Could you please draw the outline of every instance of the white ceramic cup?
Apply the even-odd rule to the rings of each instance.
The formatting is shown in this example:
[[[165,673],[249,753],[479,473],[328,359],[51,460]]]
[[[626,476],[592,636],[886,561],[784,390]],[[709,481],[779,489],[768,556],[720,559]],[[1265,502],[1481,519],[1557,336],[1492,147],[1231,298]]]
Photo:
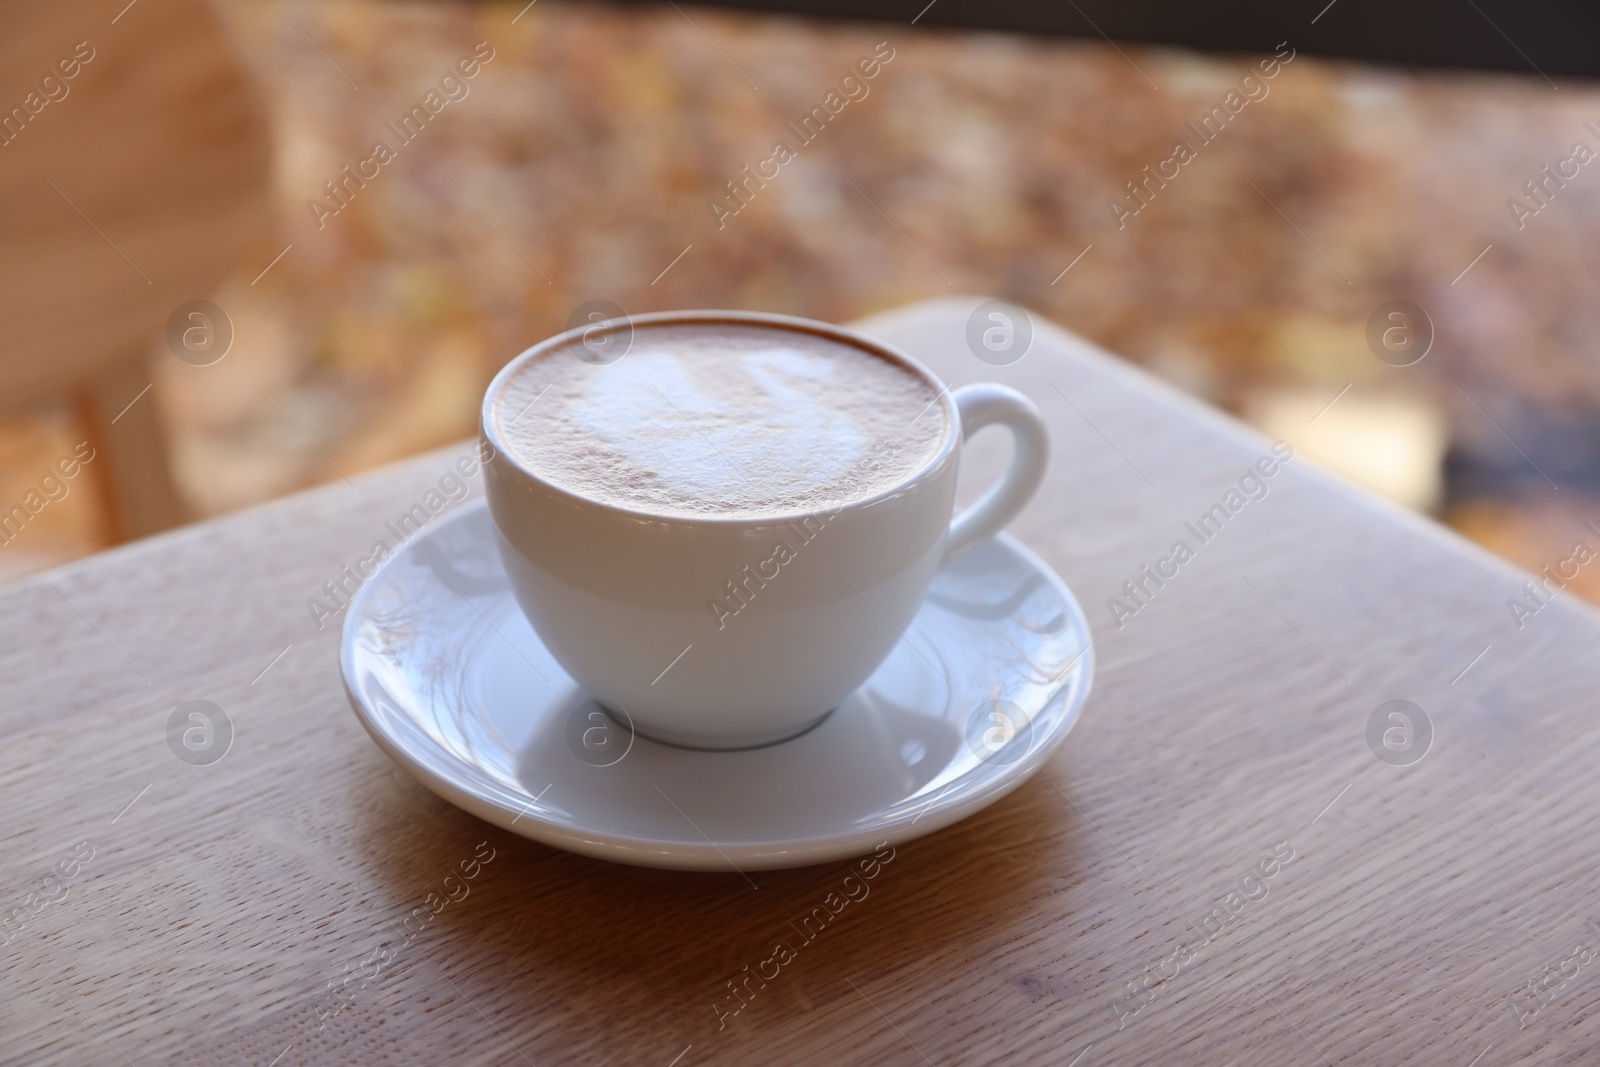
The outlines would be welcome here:
[[[870,676],[903,635],[939,567],[998,531],[1023,507],[1041,482],[1048,455],[1047,429],[1036,406],[1019,392],[994,384],[969,385],[951,392],[920,364],[889,346],[840,327],[793,317],[744,312],[688,311],[642,315],[573,330],[532,347],[510,362],[489,385],[480,430],[492,456],[486,463],[486,491],[500,549],[517,601],[551,654],[589,694],[646,737],[695,748],[740,749],[782,741],[814,726]],[[629,330],[656,325],[756,325],[820,336],[882,357],[928,382],[943,413],[947,432],[922,467],[893,487],[828,510],[751,518],[654,514],[592,499],[555,485],[519,463],[496,422],[495,396],[517,369],[553,348],[581,344],[596,352]],[[1016,443],[1009,470],[976,504],[952,519],[961,440],[994,423],[1009,427]],[[604,368],[575,364],[574,373],[604,373]],[[934,412],[905,411],[906,423]]]

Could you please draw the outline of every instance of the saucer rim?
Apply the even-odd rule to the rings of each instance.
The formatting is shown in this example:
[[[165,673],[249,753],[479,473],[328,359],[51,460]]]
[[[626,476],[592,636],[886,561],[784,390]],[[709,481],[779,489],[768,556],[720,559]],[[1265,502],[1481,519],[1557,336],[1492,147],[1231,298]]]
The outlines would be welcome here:
[[[728,873],[801,867],[860,856],[882,846],[900,844],[941,830],[1004,798],[1034,776],[1056,752],[1079,721],[1094,681],[1095,647],[1086,612],[1063,579],[1042,558],[1005,530],[992,537],[1020,557],[1051,583],[1064,602],[1066,614],[1085,636],[1084,649],[1046,702],[1081,678],[1080,688],[1060,717],[1060,725],[1016,763],[1008,765],[971,791],[939,805],[939,793],[914,816],[905,811],[867,831],[824,834],[775,842],[755,840],[717,842],[706,836],[703,841],[672,841],[582,830],[541,818],[536,811],[504,806],[493,796],[467,789],[435,771],[388,735],[353,684],[355,632],[384,570],[422,540],[489,508],[482,498],[455,511],[408,541],[379,565],[350,601],[341,630],[339,662],[342,686],[355,716],[380,750],[429,791],[474,816],[524,838],[595,859],[657,869]],[[740,750],[718,754],[738,759]],[[490,781],[490,789],[505,789]]]

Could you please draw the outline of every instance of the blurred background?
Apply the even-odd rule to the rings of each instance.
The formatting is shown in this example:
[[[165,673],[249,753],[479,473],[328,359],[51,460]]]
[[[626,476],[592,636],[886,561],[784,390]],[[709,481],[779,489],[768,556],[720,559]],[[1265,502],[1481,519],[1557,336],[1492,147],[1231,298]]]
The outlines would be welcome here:
[[[1268,34],[1290,61],[1137,215],[1119,220],[1108,204],[1160,161],[1271,52],[1221,51],[900,22],[839,21],[701,6],[316,0],[216,0],[218,35],[203,55],[239,57],[255,83],[242,112],[258,109],[271,151],[230,155],[259,161],[259,182],[237,178],[240,202],[259,191],[265,224],[229,228],[238,238],[203,289],[164,283],[160,263],[195,261],[85,188],[87,169],[29,175],[43,200],[12,228],[72,227],[84,243],[50,270],[99,272],[165,303],[89,414],[80,388],[18,387],[0,422],[0,512],[24,501],[97,422],[108,439],[143,418],[163,436],[176,516],[218,516],[471,436],[484,385],[519,350],[563,328],[585,301],[607,300],[630,312],[689,307],[751,308],[843,322],[922,298],[972,292],[1009,298],[1279,437],[1338,471],[1533,570],[1565,559],[1600,519],[1600,172],[1575,147],[1599,149],[1600,93],[1589,80],[1536,63],[1507,37],[1502,71],[1370,65],[1299,49],[1342,12],[1314,3]],[[0,581],[104,548],[131,531],[114,491],[81,476],[0,546]],[[159,32],[160,5],[119,0],[96,10],[96,28],[41,47],[66,54],[81,35],[97,49],[72,96],[50,103],[0,151],[0,170],[93,110],[91,77],[116,73],[118,35]],[[708,202],[760,161],[882,41],[893,51],[869,86],[721,227]],[[186,357],[160,324],[198,297],[220,308],[232,336],[221,359]],[[492,56],[407,144],[389,130],[482,41]],[[1419,363],[1376,344],[1394,300],[1410,301],[1405,327],[1433,340]],[[379,139],[396,150],[369,181],[346,183],[342,206],[324,185],[371,157]],[[0,102],[21,101],[41,72],[6,64]],[[249,120],[216,116],[204,139],[245,136]],[[49,327],[89,328],[98,308],[79,303]],[[1600,601],[1598,569],[1581,571],[1571,589]],[[1470,32],[1501,49],[1501,29],[1486,16]],[[114,185],[119,159],[111,153],[93,163]],[[216,101],[227,94],[204,86],[171,90]]]

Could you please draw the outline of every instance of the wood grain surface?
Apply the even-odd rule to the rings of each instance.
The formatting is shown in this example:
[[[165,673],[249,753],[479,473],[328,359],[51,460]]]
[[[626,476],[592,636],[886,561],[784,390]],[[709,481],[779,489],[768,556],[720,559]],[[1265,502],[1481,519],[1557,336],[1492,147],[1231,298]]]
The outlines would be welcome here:
[[[0,917],[6,918],[0,1062],[152,1063],[817,1064],[1575,1064],[1600,1058],[1600,908],[1589,819],[1600,747],[1591,709],[1600,678],[1595,614],[1559,596],[1518,625],[1506,605],[1527,578],[1438,528],[1335,482],[1298,457],[1276,465],[1263,497],[1225,505],[1271,444],[1036,319],[1031,350],[1009,367],[980,363],[964,340],[971,300],[915,307],[867,325],[956,383],[992,379],[1023,387],[1047,413],[1055,437],[1047,487],[1011,529],[1060,571],[1084,602],[1097,638],[1098,676],[1079,728],[1035,780],[967,822],[893,850],[869,888],[767,982],[746,978],[851,871],[846,863],[754,876],[674,873],[614,866],[537,846],[459,812],[411,781],[362,733],[340,689],[336,628],[318,629],[305,603],[443,474],[462,445],[361,479],[106,553],[0,592],[0,691],[8,741],[0,755]],[[181,761],[167,745],[168,719],[191,700],[214,701],[233,724],[231,747],[208,766]],[[1367,738],[1373,713],[1389,700],[1413,701],[1432,724],[1431,748],[1409,767],[1380,761]],[[1183,538],[1192,554],[1119,626],[1106,603]],[[1203,545],[1185,527],[1219,502],[1230,515]],[[993,469],[1005,449],[980,437],[971,470]],[[737,981],[742,1009],[718,1022]]]

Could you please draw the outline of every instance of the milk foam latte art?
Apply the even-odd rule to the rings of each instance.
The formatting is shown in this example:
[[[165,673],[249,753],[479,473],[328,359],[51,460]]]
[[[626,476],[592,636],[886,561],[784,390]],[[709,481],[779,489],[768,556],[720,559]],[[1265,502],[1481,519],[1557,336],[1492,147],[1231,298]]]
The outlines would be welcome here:
[[[922,468],[944,441],[949,419],[929,381],[867,350],[833,339],[759,325],[637,327],[630,352],[617,362],[596,366],[580,360],[570,347],[556,347],[518,369],[499,392],[493,416],[512,454],[529,469],[558,487],[616,506],[667,515],[751,517],[820,511],[889,490]]]

